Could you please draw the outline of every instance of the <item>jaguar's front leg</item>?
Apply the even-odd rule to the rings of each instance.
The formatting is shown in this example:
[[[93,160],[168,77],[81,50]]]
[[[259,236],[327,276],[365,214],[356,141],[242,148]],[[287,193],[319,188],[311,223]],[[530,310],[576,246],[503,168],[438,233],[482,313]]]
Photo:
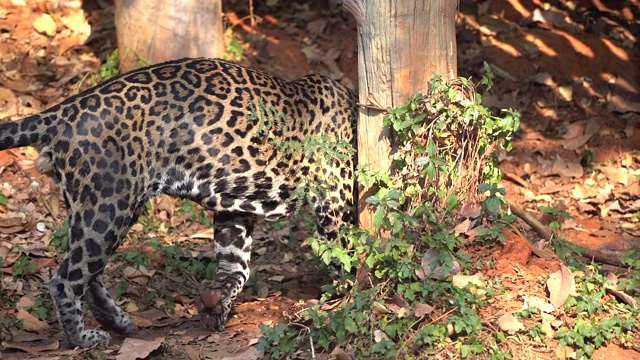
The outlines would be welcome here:
[[[251,234],[253,227],[253,215],[242,213],[234,213],[222,212],[216,215],[215,224],[214,240],[216,244],[215,249],[215,254],[217,262],[217,273],[215,278],[202,292],[196,304],[203,324],[206,328],[216,331],[222,331],[232,309],[232,304],[248,279],[250,272],[249,265],[252,239]]]

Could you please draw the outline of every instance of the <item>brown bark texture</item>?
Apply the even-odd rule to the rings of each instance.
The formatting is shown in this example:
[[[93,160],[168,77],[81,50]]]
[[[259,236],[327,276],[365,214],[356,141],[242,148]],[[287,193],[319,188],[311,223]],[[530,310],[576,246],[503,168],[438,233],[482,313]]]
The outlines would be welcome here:
[[[407,99],[419,93],[425,93],[433,73],[439,73],[450,79],[457,76],[456,66],[455,19],[457,2],[452,0],[344,0],[344,5],[355,17],[358,27],[359,100],[361,104],[375,105],[384,108],[401,106]],[[382,125],[384,113],[371,107],[361,106],[358,124],[358,164],[369,164],[371,168],[383,171],[391,171],[392,136],[391,129]],[[360,189],[358,203],[360,228],[373,230],[373,214],[364,202],[374,189]]]
[[[137,68],[145,64],[152,64],[174,59],[189,57],[220,57],[224,49],[224,38],[222,20],[221,0],[116,0],[115,21],[118,40],[118,49],[120,57],[120,70],[124,72]]]

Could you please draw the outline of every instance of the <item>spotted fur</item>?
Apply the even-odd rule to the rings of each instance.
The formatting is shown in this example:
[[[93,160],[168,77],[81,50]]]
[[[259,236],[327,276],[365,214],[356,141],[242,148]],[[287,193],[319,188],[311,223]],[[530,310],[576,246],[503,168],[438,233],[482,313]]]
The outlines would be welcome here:
[[[274,220],[291,213],[296,206],[291,199],[294,187],[302,181],[327,182],[325,190],[310,200],[317,216],[319,235],[333,239],[343,223],[353,221],[353,159],[341,157],[324,160],[316,154],[285,152],[273,145],[279,140],[298,141],[314,136],[352,143],[356,115],[355,94],[334,81],[320,75],[312,75],[290,82],[222,60],[212,59],[183,59],[151,66],[118,76],[68,99],[44,112],[17,121],[0,124],[0,150],[31,145],[40,149],[39,170],[52,172],[61,189],[68,212],[69,238],[65,257],[50,285],[58,316],[70,346],[86,347],[109,343],[110,335],[105,330],[84,328],[82,300],[87,301],[102,329],[128,333],[134,329],[130,318],[112,299],[100,280],[107,261],[122,241],[146,201],[160,193],[193,200],[216,212],[214,233],[218,271],[214,281],[203,291],[197,303],[203,324],[213,330],[222,331],[234,300],[249,276],[252,222],[257,215]],[[260,115],[262,109],[281,115],[287,126],[264,127]]]

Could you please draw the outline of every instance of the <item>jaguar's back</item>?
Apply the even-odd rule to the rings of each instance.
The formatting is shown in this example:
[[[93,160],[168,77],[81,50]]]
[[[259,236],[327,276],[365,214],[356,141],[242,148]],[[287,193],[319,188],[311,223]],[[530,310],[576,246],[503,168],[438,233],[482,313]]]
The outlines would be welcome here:
[[[222,60],[212,59],[182,59],[152,66],[119,76],[70,98],[44,112],[15,122],[0,124],[0,150],[33,144],[42,150],[38,165],[43,171],[52,171],[60,184],[68,211],[70,231],[66,257],[50,286],[59,318],[71,345],[88,346],[109,341],[109,334],[100,330],[84,330],[80,306],[80,298],[85,294],[96,318],[104,327],[120,331],[131,331],[130,319],[111,299],[99,279],[109,257],[123,239],[142,206],[150,197],[162,193],[191,199],[217,212],[215,237],[218,272],[215,280],[202,294],[198,307],[205,326],[218,330],[223,328],[233,300],[248,278],[252,223],[255,214],[276,219],[291,212],[296,204],[290,198],[295,188],[307,182],[323,185],[310,197],[318,218],[318,234],[335,238],[340,225],[353,220],[353,162],[349,148],[353,142],[356,113],[356,97],[350,90],[325,77],[314,75],[290,82]]]

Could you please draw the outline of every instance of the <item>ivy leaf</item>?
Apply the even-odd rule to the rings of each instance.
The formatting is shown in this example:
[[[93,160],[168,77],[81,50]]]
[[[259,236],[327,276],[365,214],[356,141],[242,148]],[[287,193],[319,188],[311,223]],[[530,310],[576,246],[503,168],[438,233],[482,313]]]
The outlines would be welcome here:
[[[394,199],[397,200],[401,198],[402,194],[402,192],[401,192],[396,189],[392,189],[386,194],[386,198],[390,199]],[[387,202],[390,203],[392,202]]]
[[[434,179],[436,171],[435,166],[433,162],[430,162],[427,166],[423,168],[422,173],[426,175],[427,175],[428,179],[430,180]]]
[[[410,118],[409,119],[399,122],[394,123],[394,130],[397,130],[395,131],[400,132],[405,129],[409,127],[414,124],[414,120]]]
[[[427,146],[428,150],[428,154],[431,156],[434,156],[436,153],[436,144],[433,140],[429,140]]]
[[[358,327],[355,322],[351,317],[346,317],[344,322],[344,326],[347,331],[353,334],[356,334],[358,331]]]
[[[351,269],[351,260],[350,256],[346,253],[344,249],[340,248],[336,248],[332,249],[331,253],[334,257],[338,259],[343,266],[345,271],[349,272]]]
[[[386,212],[383,206],[378,206],[374,214],[374,227],[379,228],[381,227],[383,223],[386,218]]]
[[[327,336],[326,334],[322,333],[323,334],[319,337],[318,342],[324,349],[329,349],[329,344],[330,346],[331,341]]]
[[[328,265],[331,263],[332,255],[330,251],[324,251],[321,256],[322,261],[326,264],[324,265]]]
[[[497,213],[500,207],[501,202],[499,198],[494,197],[490,197],[485,200],[485,203],[488,210],[492,213]]]
[[[464,358],[468,357],[471,353],[471,349],[470,345],[463,345],[461,348],[461,357]]]
[[[0,194],[0,205],[7,205],[7,199],[5,195],[1,193]]]
[[[374,196],[369,196],[366,200],[367,204],[374,205],[380,202],[380,197],[376,195],[372,195]]]
[[[319,241],[318,243],[317,239],[311,238],[309,242],[310,242],[313,254],[319,254]]]
[[[346,336],[345,330],[343,327],[339,326],[338,326],[336,330],[336,338],[338,341],[338,343],[342,343],[344,340]]]
[[[424,121],[427,115],[426,113],[422,113],[417,115],[414,117],[414,122],[416,122],[416,123]]]
[[[376,258],[373,254],[373,251],[365,260],[365,264],[367,265],[367,269],[372,269],[374,265],[376,262]]]
[[[416,159],[416,164],[420,166],[424,166],[430,163],[431,161],[430,157],[426,156],[423,156]]]

